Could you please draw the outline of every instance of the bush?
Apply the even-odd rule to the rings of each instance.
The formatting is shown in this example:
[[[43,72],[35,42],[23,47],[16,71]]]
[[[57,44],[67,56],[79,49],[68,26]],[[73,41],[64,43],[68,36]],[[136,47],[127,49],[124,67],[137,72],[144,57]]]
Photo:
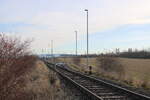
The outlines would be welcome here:
[[[110,57],[98,57],[97,59],[98,65],[100,69],[100,72],[104,73],[102,74],[107,73],[113,72],[117,74],[118,74],[119,78],[123,78],[124,76],[124,68],[123,67],[116,58]]]
[[[30,41],[26,40],[27,41],[22,41],[18,38],[10,36],[8,36],[4,34],[0,34],[0,99],[3,100],[24,100],[25,98],[25,94],[26,94],[23,90],[22,92],[22,88],[25,84],[25,82],[23,76],[31,67],[34,63],[34,59],[35,61],[37,58],[33,56],[30,55],[30,52],[28,48],[30,44]]]

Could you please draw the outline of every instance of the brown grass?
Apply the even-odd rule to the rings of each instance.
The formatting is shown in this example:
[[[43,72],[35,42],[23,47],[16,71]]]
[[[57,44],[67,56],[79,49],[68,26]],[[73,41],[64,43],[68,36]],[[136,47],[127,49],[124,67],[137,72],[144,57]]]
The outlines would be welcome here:
[[[22,64],[23,64],[27,65],[24,63],[21,64],[21,69],[14,69],[20,72],[16,72],[17,77],[12,74],[9,74],[10,75],[9,77],[8,75],[5,80],[8,80],[7,77],[8,79],[11,75],[13,76],[9,79],[9,83],[9,84],[4,83],[7,85],[5,87],[1,87],[0,95],[0,100],[69,100],[74,98],[75,97],[71,94],[69,94],[70,92],[66,87],[62,87],[62,85],[56,73],[48,69],[46,65],[41,61],[37,60],[31,60],[27,59],[32,62],[30,65],[28,61],[29,67],[25,67],[25,70]],[[3,85],[4,86],[4,84],[1,84],[1,86]],[[13,80],[14,78],[16,80]],[[10,80],[11,78],[12,80]],[[65,92],[64,90],[65,88]]]
[[[61,82],[56,73],[51,70],[49,70],[45,64],[41,61],[37,61],[35,65],[30,72],[27,73],[25,77],[26,81],[27,82],[25,88],[24,86],[24,90],[28,93],[30,93],[30,95],[29,95],[31,99],[29,100],[70,100],[74,98],[75,97],[71,94],[68,94],[71,92],[65,87],[63,87]],[[65,88],[65,92],[64,90]]]
[[[121,81],[132,86],[140,88],[150,89],[150,59],[137,59],[121,58],[112,58],[116,60],[115,61],[119,62],[123,67],[124,72],[123,79],[122,76],[120,80],[119,76],[120,78],[119,74],[116,74],[116,73],[112,71],[113,72],[108,72],[104,75],[112,79],[118,79],[116,80]],[[88,70],[88,67],[86,65],[86,59],[84,58],[80,58],[81,60],[80,65],[75,65],[72,60],[72,58],[66,58],[66,63],[68,63],[71,67],[72,68],[76,69],[76,70],[84,72]],[[99,75],[101,73],[99,69],[99,63],[97,62],[97,58],[89,58],[89,62],[92,67],[93,73],[96,73],[94,74]],[[59,58],[59,61],[65,61],[61,58]]]
[[[132,78],[133,82],[133,85],[137,87],[141,87],[143,83],[144,84],[148,84],[145,86],[148,88],[150,88],[150,72],[149,74],[150,68],[150,60],[148,59],[131,59],[123,58],[119,58],[120,62],[124,65],[125,69],[125,80],[128,80]]]
[[[26,57],[21,57],[20,59],[16,59],[11,65],[12,66],[5,65],[0,67],[1,71],[0,72],[0,98],[3,100],[20,100],[20,99],[24,100],[24,95],[26,94],[22,89],[25,85],[26,82],[25,81],[23,76],[27,73],[26,72],[30,70],[36,58],[37,57],[28,56],[24,56]]]

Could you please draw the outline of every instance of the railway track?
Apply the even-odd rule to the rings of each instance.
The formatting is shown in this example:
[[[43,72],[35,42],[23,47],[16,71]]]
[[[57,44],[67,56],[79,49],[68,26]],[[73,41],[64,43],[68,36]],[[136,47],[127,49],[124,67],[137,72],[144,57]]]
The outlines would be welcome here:
[[[126,89],[110,83],[108,83],[102,80],[98,79],[96,79],[92,77],[82,74],[78,72],[73,71],[61,66],[56,66],[54,69],[50,63],[46,62],[46,63],[48,67],[53,69],[54,70],[67,81],[71,84],[75,86],[77,88],[87,96],[87,99],[85,100],[150,100],[150,97],[140,94],[137,93]]]

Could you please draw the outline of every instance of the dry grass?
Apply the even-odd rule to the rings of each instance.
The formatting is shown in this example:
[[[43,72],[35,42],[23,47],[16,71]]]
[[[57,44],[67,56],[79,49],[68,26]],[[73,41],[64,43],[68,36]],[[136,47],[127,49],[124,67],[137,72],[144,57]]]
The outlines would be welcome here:
[[[139,87],[140,87],[144,84],[146,84],[146,88],[150,88],[150,60],[148,59],[131,59],[123,58],[119,58],[120,62],[124,65],[125,71],[125,80],[130,80],[134,81],[132,82],[134,86]]]
[[[73,100],[73,95],[71,94],[67,94],[71,91],[68,90],[67,91],[65,87],[64,86],[63,88],[59,78],[58,77],[56,73],[51,70],[49,70],[45,64],[41,61],[37,61],[35,66],[34,66],[33,70],[26,75],[26,79],[27,83],[25,87],[24,88],[26,92],[30,93],[31,98],[33,98],[30,100]],[[65,89],[65,90],[64,92],[64,87]]]
[[[3,95],[1,90],[0,100],[76,100],[74,98],[73,92],[71,95],[71,92],[65,87],[62,84],[56,73],[48,69],[47,67],[42,61],[38,60],[34,60],[32,64],[30,64],[30,68],[28,70],[24,70],[22,71],[26,71],[20,76],[15,77],[15,81],[13,82],[9,81],[14,84],[10,84],[11,88],[6,88],[5,86],[5,90],[8,90],[4,92],[3,91]],[[4,95],[7,94],[7,96]]]
[[[26,82],[24,76],[26,73],[27,72],[31,70],[32,66],[33,66],[36,59],[36,57],[28,56],[24,56],[26,57],[21,57],[20,59],[16,59],[11,63],[13,64],[9,65],[0,66],[0,99],[3,100],[21,100],[19,99],[23,100],[29,98],[27,97],[23,97],[27,94],[26,93],[23,89],[24,85],[25,87]]]
[[[141,87],[146,89],[150,89],[150,59],[137,59],[121,58],[112,58],[115,59],[117,61],[123,66],[124,72],[123,78],[119,79],[120,75],[114,72],[109,72],[105,74],[105,76],[110,78],[112,79],[116,79],[125,83],[131,85],[135,87],[141,88]],[[86,59],[84,58],[80,58],[81,60],[79,65],[75,65],[72,60],[72,58],[66,58],[65,60],[61,58],[59,58],[59,61],[64,61],[69,64],[72,68],[76,69],[76,70],[84,72],[88,70],[88,67],[86,67]],[[92,67],[93,72],[97,75],[99,75],[101,73],[98,66],[99,66],[98,61],[97,63],[97,58],[89,58],[89,62]]]
[[[24,88],[25,91],[30,94],[32,100],[49,100],[47,99],[52,98],[50,94],[51,90],[51,88],[49,82],[49,72],[46,66],[44,66],[44,65],[41,61],[37,61],[35,65],[36,66],[33,66],[32,70],[25,75],[26,82],[26,86]]]

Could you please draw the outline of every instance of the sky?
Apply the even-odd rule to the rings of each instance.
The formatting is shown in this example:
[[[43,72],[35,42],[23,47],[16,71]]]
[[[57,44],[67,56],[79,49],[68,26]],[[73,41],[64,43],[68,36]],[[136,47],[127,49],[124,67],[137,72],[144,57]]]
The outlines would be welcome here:
[[[89,53],[98,53],[103,52],[114,51],[116,47],[124,50],[128,48],[137,48],[142,49],[149,48],[150,41],[150,0],[0,0],[0,32],[2,32],[5,34],[9,34],[21,37],[24,39],[32,39],[33,41],[31,45],[31,49],[36,53],[42,53],[42,48],[45,53],[50,53],[51,44],[51,40],[53,40],[54,53],[75,53],[75,31],[78,31],[78,53],[86,53],[86,13],[84,9],[89,9]]]

